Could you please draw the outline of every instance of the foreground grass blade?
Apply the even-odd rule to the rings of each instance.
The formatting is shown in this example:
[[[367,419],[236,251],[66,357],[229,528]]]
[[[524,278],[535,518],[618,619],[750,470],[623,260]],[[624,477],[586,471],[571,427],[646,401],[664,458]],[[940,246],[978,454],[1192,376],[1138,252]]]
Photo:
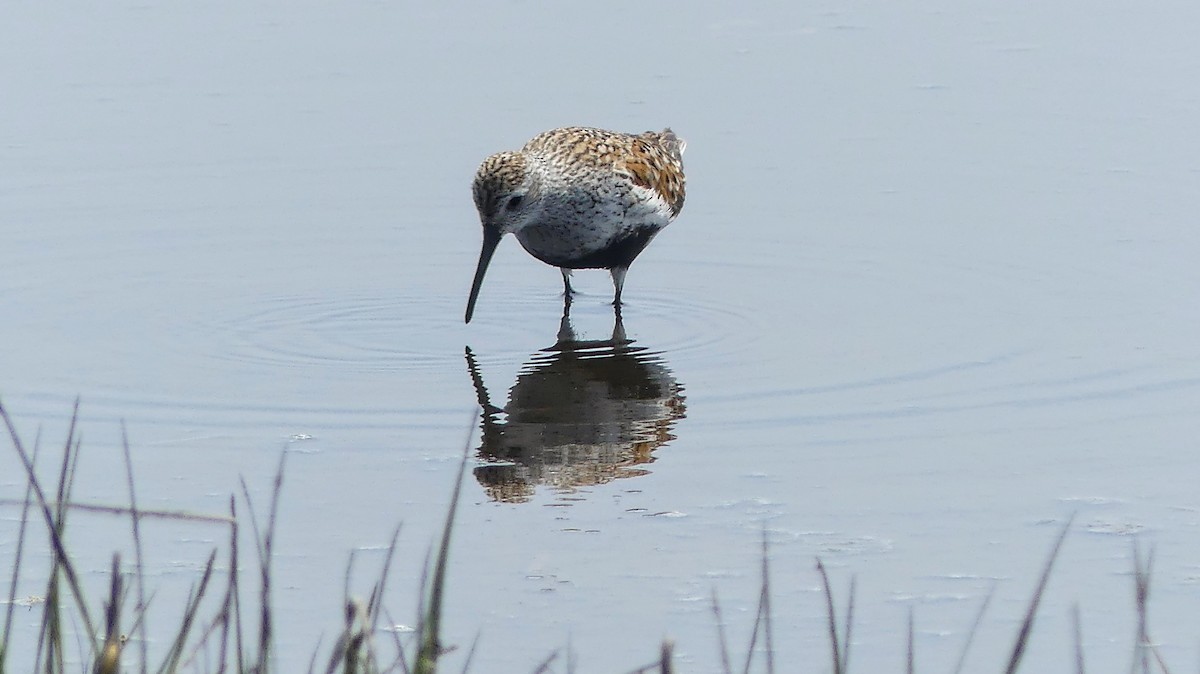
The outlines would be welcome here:
[[[910,604],[908,612],[907,621],[906,665],[906,674],[915,674],[915,651],[914,628],[914,613],[913,608]]]
[[[271,605],[271,567],[274,536],[278,511],[278,507],[287,455],[287,451],[281,453],[273,485],[271,502],[265,529],[260,532],[258,521],[248,487],[244,479],[241,482],[243,497],[247,504],[260,568],[260,599],[258,653],[257,664],[253,670],[259,674],[265,674],[268,670],[273,628]]]
[[[831,650],[831,657],[834,674],[844,674],[841,665],[844,660],[842,654],[842,646],[839,639],[833,596],[827,573],[822,561],[818,558],[816,562],[816,567],[822,581],[823,591],[826,601],[827,621]]]
[[[16,604],[16,595],[24,549],[25,536],[27,529],[30,508],[33,500],[32,483],[27,482],[25,495],[23,500],[17,536],[5,616],[3,631],[0,635],[0,674],[6,671],[5,663],[10,641],[13,616]],[[31,461],[36,464],[40,442],[35,441]],[[4,408],[0,404],[0,412]]]
[[[101,651],[97,656],[93,670],[94,674],[118,674],[120,667],[121,643],[120,620],[120,608],[123,595],[123,580],[120,570],[120,555],[114,554],[111,567],[110,597],[105,607],[105,636],[104,645]]]
[[[1005,671],[1006,674],[1012,674],[1016,672],[1023,657],[1032,629],[1038,608],[1049,580],[1054,565],[1066,536],[1074,519],[1073,515],[1063,527],[1056,540],[1051,553],[1048,558],[1020,629]]]
[[[52,578],[58,578],[57,571],[61,571],[76,603],[80,619],[83,623],[87,641],[94,653],[98,649],[97,634],[75,570],[68,557],[63,538],[65,524],[61,517],[55,517],[45,493],[35,472],[31,458],[24,448],[10,416],[5,408],[0,403],[0,416],[8,431],[10,438],[25,471],[29,486],[33,489],[38,509],[46,523],[55,557],[55,566]],[[63,482],[70,477],[70,450],[75,444],[75,424],[78,413],[78,401],[76,401],[65,446],[64,466],[58,492],[64,495],[69,492],[69,486]],[[47,593],[48,627],[53,628],[57,623],[57,608],[50,603],[57,604],[57,591]],[[60,502],[55,510],[65,512],[66,505]],[[53,647],[61,645],[56,639],[48,644]]]
[[[952,674],[961,674],[965,665],[966,659],[972,644],[978,632],[985,614],[995,593],[996,586],[994,581],[975,616],[961,651],[955,668]]]
[[[715,586],[712,591],[712,609],[717,628],[718,636],[718,643],[722,667],[721,672],[724,674],[732,674],[731,662],[729,656],[725,626]]]
[[[417,674],[433,674],[436,670],[437,660],[441,653],[440,633],[441,617],[445,586],[445,578],[452,532],[470,450],[470,433],[465,444],[450,503],[435,564],[432,582],[430,586],[427,611],[418,627],[418,639],[419,645],[413,670]],[[478,411],[473,419],[469,428],[473,430],[478,420]]]
[[[1080,610],[1078,602],[1072,605],[1072,624],[1073,638],[1075,649],[1075,667],[1076,674],[1086,674],[1085,668]]]
[[[134,546],[135,562],[136,598],[135,613],[138,617],[138,632],[141,651],[141,661],[140,670],[142,674],[146,673],[149,660],[148,648],[149,640],[146,631],[146,621],[140,618],[146,610],[144,560],[140,527],[141,518],[138,509],[131,454],[125,425],[122,420],[121,426],[122,446],[131,514],[130,518]]]
[[[768,674],[775,674],[771,602],[769,553],[766,526],[762,531],[761,553],[762,558],[761,567],[762,600],[763,606],[765,642],[767,668]]]

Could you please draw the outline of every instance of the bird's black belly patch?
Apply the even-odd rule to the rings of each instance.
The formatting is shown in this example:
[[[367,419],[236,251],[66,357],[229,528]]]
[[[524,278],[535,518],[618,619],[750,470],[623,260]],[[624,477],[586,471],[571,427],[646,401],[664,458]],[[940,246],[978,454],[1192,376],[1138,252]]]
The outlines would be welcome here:
[[[546,263],[554,266],[571,269],[610,269],[614,267],[628,267],[662,228],[653,227],[640,227],[615,240],[608,246],[602,249],[579,257],[567,258],[545,257],[533,254]]]

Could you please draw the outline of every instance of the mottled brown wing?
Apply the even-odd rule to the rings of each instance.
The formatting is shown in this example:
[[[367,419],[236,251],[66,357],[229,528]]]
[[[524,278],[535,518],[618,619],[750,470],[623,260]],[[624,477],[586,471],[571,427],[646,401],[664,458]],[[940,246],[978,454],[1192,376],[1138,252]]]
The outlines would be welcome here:
[[[681,210],[685,199],[685,179],[678,151],[670,152],[660,141],[659,134],[649,132],[633,138],[628,152],[620,162],[618,168],[626,172],[637,185],[656,191],[670,206],[673,216],[677,216]]]
[[[631,135],[594,128],[580,127],[565,127],[544,132],[528,141],[522,151],[562,159],[567,166],[610,168],[617,162],[619,155],[624,154]]]
[[[565,127],[545,132],[529,140],[522,152],[535,153],[547,157],[564,159],[563,163],[578,170],[589,167],[613,170],[629,176],[635,184],[656,191],[669,204],[673,216],[678,215],[684,203],[685,183],[681,157],[684,144],[668,128],[660,133],[651,132],[635,135],[588,127]]]

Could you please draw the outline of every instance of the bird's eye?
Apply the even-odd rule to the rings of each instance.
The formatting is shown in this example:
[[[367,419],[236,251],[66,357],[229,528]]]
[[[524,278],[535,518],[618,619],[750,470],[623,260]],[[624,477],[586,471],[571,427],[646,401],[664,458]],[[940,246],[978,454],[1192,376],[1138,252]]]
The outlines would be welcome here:
[[[522,195],[516,195],[511,197],[508,201],[505,208],[509,211],[513,211],[517,210],[520,206],[523,198]]]

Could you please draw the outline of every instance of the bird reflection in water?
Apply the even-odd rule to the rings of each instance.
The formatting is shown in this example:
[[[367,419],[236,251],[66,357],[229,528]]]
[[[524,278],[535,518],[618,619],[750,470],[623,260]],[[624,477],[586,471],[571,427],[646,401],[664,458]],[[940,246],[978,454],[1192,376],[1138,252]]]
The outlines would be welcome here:
[[[556,344],[536,353],[523,368],[511,389],[506,407],[492,405],[471,347],[466,348],[466,360],[482,410],[482,440],[478,455],[487,463],[473,470],[476,478],[494,500],[509,502],[529,502],[539,484],[549,486],[561,494],[583,487],[648,473],[638,466],[653,462],[652,451],[675,437],[670,433],[677,421],[685,416],[683,389],[663,362],[662,356],[627,339],[618,309],[610,340],[578,340],[566,304]]]

